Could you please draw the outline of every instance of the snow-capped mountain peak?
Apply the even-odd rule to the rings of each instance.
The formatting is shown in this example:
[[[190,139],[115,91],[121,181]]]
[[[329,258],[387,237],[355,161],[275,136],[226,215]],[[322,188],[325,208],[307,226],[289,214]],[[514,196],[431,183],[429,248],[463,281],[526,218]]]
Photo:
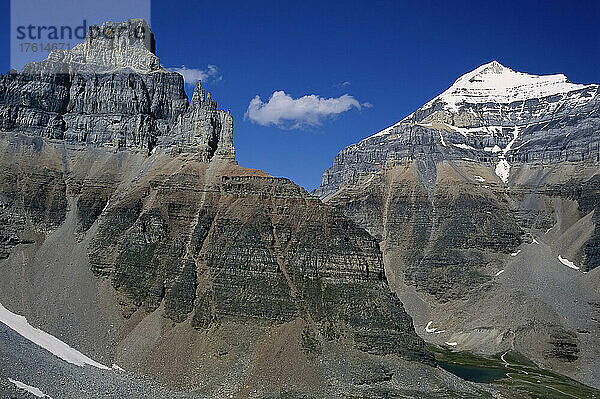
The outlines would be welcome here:
[[[464,114],[459,118],[462,122],[460,127],[479,126],[482,118],[486,120],[496,119],[496,125],[502,126],[506,124],[513,126],[519,123],[522,115],[512,110],[512,116],[507,112],[515,102],[545,98],[556,95],[562,95],[565,101],[553,101],[545,111],[551,112],[562,105],[577,106],[585,104],[595,96],[598,86],[594,84],[585,85],[571,83],[564,74],[542,75],[536,75],[515,71],[494,60],[475,69],[459,77],[449,88],[397,123],[367,138],[383,136],[393,133],[395,128],[405,123],[414,123],[421,124],[436,121],[452,125],[456,123],[455,115]],[[525,110],[524,103],[518,109]],[[476,111],[480,116],[474,117]],[[534,113],[539,112],[535,110],[529,110]],[[469,114],[466,118],[465,113]]]
[[[458,104],[462,102],[473,103],[486,103],[490,102],[507,104],[516,101],[520,101],[535,98],[540,98],[586,88],[585,85],[571,83],[564,74],[544,75],[534,75],[515,71],[495,61],[479,66],[474,70],[463,75],[456,80],[452,86],[429,102],[424,107],[431,105],[435,102],[440,100],[445,103],[444,108],[453,111],[458,111]]]

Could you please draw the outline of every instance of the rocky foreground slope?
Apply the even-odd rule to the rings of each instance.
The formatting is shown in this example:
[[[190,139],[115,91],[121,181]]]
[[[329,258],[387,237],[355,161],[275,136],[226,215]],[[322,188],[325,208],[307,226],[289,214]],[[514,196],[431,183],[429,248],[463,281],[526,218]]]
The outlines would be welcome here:
[[[436,367],[399,299],[390,291],[378,242],[335,208],[326,205],[286,179],[274,178],[261,171],[238,167],[234,159],[232,114],[217,109],[216,102],[198,85],[189,105],[180,75],[163,70],[153,52],[153,35],[143,20],[134,20],[119,24],[108,23],[101,28],[122,33],[112,38],[88,36],[84,43],[67,52],[53,52],[45,62],[27,65],[19,74],[13,71],[0,78],[0,271],[0,303],[105,365],[115,363],[126,370],[158,379],[163,384],[204,397],[489,397],[491,388],[468,383]],[[2,389],[12,393],[16,389],[5,381],[10,378],[35,381],[44,392],[54,397],[140,397],[138,379],[121,386],[118,378],[73,373],[38,353],[21,359],[8,349],[1,358]],[[10,331],[1,330],[2,347],[34,351]],[[49,383],[48,374],[56,373],[59,384]],[[95,385],[86,388],[86,377]]]
[[[490,354],[516,350],[540,364],[597,387],[600,375],[600,271],[600,101],[598,85],[574,85],[563,75],[539,76],[516,72],[494,61],[460,77],[448,90],[396,124],[341,151],[323,176],[322,185],[314,191],[327,203],[335,206],[379,240],[389,281],[415,321],[416,330],[425,340],[461,350]]]

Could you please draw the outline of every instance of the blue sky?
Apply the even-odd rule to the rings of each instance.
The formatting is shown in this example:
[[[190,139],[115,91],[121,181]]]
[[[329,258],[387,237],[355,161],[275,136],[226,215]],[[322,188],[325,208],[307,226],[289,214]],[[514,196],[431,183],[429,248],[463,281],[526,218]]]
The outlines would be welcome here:
[[[220,108],[231,109],[234,116],[234,141],[240,165],[264,170],[273,175],[287,177],[310,190],[319,185],[322,172],[328,167],[339,150],[393,124],[450,86],[458,76],[494,59],[516,70],[538,74],[565,73],[574,83],[600,83],[600,31],[597,24],[600,17],[600,5],[594,1],[505,1],[497,2],[426,1],[412,2],[390,1],[305,1],[183,2],[171,1],[152,1],[151,22],[157,45],[157,53],[164,67],[185,67],[204,71],[208,78],[205,86],[219,102]],[[264,103],[277,91],[282,91],[294,99],[309,95],[316,95],[297,104],[279,93],[285,104],[297,108],[286,111],[291,120],[282,120],[280,125],[264,126],[244,117],[251,100],[258,95]],[[0,71],[9,70],[9,1],[0,0]],[[265,108],[257,120],[266,124],[281,108],[273,107],[271,114]],[[316,106],[331,117],[302,113],[307,109]],[[339,99],[323,102],[319,99]]]

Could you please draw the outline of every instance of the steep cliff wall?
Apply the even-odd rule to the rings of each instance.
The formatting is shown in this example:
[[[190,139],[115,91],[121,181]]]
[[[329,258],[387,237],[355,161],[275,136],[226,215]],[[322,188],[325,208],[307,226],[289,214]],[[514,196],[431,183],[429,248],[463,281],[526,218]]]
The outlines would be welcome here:
[[[199,81],[195,97],[189,105],[184,89],[183,76],[163,69],[154,53],[154,39],[149,27],[143,20],[132,20],[121,23],[105,23],[101,27],[91,26],[84,42],[69,50],[54,50],[46,60],[26,65],[19,73],[12,71],[0,77],[0,117],[2,130],[19,132],[74,143],[84,143],[88,145],[135,149],[148,153],[156,148],[177,147],[179,151],[201,152],[207,160],[218,151],[219,155],[232,158],[234,154],[232,143],[232,119],[228,112],[216,109],[217,105],[208,92],[207,100]],[[97,33],[112,31],[112,37]]]

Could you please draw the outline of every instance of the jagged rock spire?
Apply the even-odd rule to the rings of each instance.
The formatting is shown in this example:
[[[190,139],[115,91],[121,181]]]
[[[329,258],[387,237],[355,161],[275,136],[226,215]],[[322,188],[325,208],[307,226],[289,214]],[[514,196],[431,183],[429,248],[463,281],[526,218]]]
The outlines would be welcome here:
[[[202,106],[206,100],[206,96],[204,88],[202,88],[202,83],[199,79],[194,90],[191,101],[190,102],[190,106]]]
[[[206,92],[199,80],[194,90],[188,109],[180,115],[171,133],[172,136],[169,141],[178,143],[180,151],[201,153],[207,159],[216,156],[222,158],[235,159],[235,152],[233,146],[233,118],[230,111],[217,110],[217,101],[212,99],[211,92]]]

